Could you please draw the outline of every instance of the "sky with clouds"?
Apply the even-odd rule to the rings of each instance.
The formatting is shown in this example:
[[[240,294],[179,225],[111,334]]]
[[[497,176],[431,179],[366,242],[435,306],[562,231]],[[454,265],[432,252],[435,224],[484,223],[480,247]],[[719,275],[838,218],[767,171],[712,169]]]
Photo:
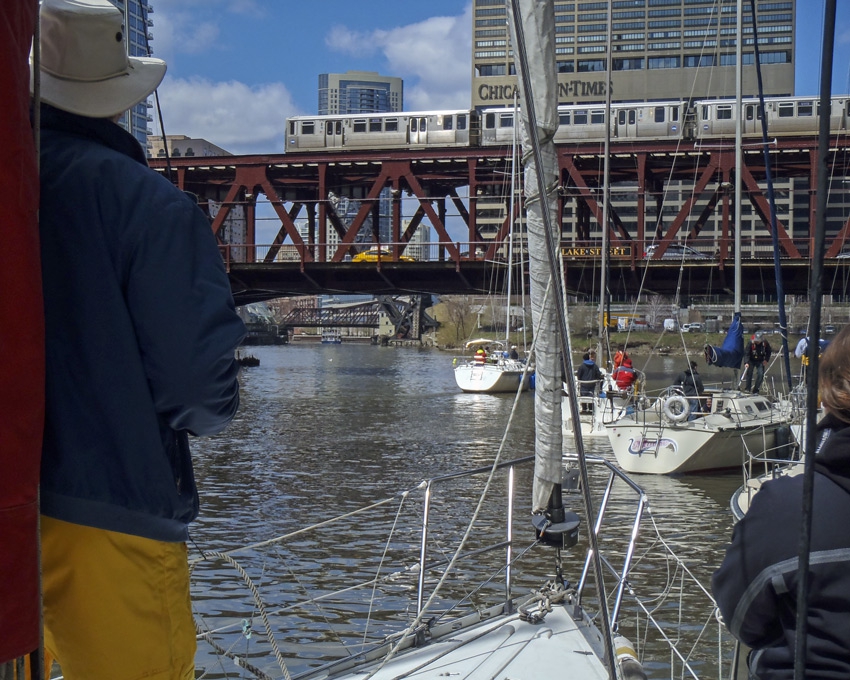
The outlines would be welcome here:
[[[470,0],[429,0],[425,2],[390,0],[153,0],[153,54],[168,61],[168,73],[158,92],[166,133],[202,137],[234,153],[277,153],[283,151],[284,120],[289,116],[317,112],[318,74],[354,70],[374,71],[404,79],[404,109],[419,110],[469,107],[470,101],[472,20]],[[805,95],[818,93],[823,0],[797,0],[797,94]],[[850,1],[838,2],[833,92],[850,92]]]

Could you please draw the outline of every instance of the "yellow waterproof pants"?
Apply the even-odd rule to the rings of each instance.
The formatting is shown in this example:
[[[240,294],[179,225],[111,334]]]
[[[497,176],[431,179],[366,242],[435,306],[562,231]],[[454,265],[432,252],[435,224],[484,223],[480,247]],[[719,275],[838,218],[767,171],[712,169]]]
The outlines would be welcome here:
[[[65,680],[190,680],[194,678],[195,634],[190,601],[187,553],[185,544],[164,542],[69,523],[42,516],[41,535],[45,652],[48,674],[52,658],[60,664]]]

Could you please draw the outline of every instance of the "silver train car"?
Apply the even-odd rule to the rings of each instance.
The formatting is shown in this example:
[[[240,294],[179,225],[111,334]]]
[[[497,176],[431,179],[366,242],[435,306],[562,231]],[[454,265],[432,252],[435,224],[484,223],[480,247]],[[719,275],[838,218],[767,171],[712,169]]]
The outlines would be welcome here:
[[[506,108],[493,108],[480,111],[470,110],[292,117],[287,120],[286,153],[335,150],[392,149],[435,147],[506,146],[511,144],[514,136],[514,110]],[[694,102],[674,101],[612,104],[609,122],[612,140],[678,140],[696,143],[734,138],[737,103],[733,100],[699,100]],[[812,97],[777,97],[765,99],[765,109],[770,137],[818,135],[819,101]],[[604,105],[595,104],[559,105],[559,126],[555,136],[555,144],[605,141]],[[830,111],[830,129],[834,134],[847,130],[850,122],[850,95],[832,97]],[[742,103],[744,136],[760,136],[762,110],[757,99],[744,99]]]
[[[347,115],[299,116],[287,119],[286,152],[298,152],[338,150],[391,149],[433,147],[477,146],[477,126],[471,125],[476,117],[474,110],[455,111],[405,112]],[[475,137],[470,137],[474,130]]]

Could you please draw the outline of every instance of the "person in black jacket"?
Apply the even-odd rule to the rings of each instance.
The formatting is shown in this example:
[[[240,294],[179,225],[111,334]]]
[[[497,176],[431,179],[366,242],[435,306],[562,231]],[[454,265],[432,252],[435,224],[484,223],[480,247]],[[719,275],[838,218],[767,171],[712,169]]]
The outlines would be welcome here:
[[[587,397],[594,397],[598,392],[600,384],[604,377],[600,369],[595,362],[590,353],[583,354],[583,361],[576,371],[576,378],[578,383],[580,396]],[[582,412],[591,411],[592,407],[586,404],[582,404]]]
[[[799,549],[804,475],[780,477],[765,483],[754,497],[746,515],[735,527],[724,560],[712,579],[712,590],[726,626],[737,639],[752,648],[748,660],[751,678],[762,680],[789,680],[794,677]],[[814,457],[814,479],[809,576],[805,676],[809,680],[850,678],[850,522],[845,521],[850,515],[850,327],[841,332],[823,354],[819,372],[820,392],[826,414],[818,425],[818,442]]]
[[[762,332],[758,331],[753,336],[750,344],[747,349],[747,361],[745,365],[745,391],[749,392],[752,384],[752,393],[757,394],[761,387],[764,377],[765,370],[768,364],[772,354],[772,349],[769,343],[764,337]],[[753,378],[755,375],[755,381],[753,386]]]
[[[680,387],[685,397],[688,397],[690,409],[690,414],[689,419],[695,419],[695,413],[701,410],[699,402],[699,397],[704,393],[704,387],[700,376],[697,369],[697,365],[695,361],[691,361],[688,367],[677,375],[674,381],[674,386]]]
[[[195,633],[190,597],[187,551],[188,527],[200,510],[188,438],[221,432],[235,416],[239,403],[238,365],[234,354],[246,331],[235,309],[229,281],[208,217],[187,195],[147,166],[143,148],[116,120],[155,89],[167,70],[163,60],[126,55],[124,14],[107,0],[42,0],[40,11],[41,156],[39,220],[45,319],[46,397],[40,483],[41,553],[45,658],[58,660],[65,678],[189,680],[194,677]]]

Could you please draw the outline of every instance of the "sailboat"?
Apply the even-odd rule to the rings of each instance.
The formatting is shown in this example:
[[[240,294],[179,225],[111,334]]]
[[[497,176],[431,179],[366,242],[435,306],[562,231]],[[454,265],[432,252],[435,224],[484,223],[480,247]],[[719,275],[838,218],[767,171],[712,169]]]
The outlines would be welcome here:
[[[514,106],[514,143],[512,147],[510,195],[508,214],[510,221],[507,276],[505,339],[478,338],[467,341],[464,348],[472,354],[454,358],[454,373],[457,386],[464,392],[492,393],[525,391],[530,387],[533,370],[522,360],[510,354],[516,349],[510,345],[508,337],[512,326],[511,300],[513,267],[513,237],[515,218],[516,179],[519,162],[517,151],[516,135],[517,107]]]
[[[698,408],[692,408],[690,401],[681,391],[671,389],[647,408],[635,411],[606,426],[610,443],[620,467],[628,473],[669,474],[700,472],[740,467],[748,453],[770,451],[789,437],[792,412],[787,404],[776,403],[761,394],[752,394],[733,389],[706,390],[706,396],[698,398]],[[743,328],[741,318],[741,229],[735,226],[735,312],[722,347],[705,346],[705,360],[710,365],[739,369],[744,356]],[[735,159],[735,225],[741,225],[742,117],[742,19],[739,0],[739,10],[737,22],[736,103],[733,109],[736,118]]]

